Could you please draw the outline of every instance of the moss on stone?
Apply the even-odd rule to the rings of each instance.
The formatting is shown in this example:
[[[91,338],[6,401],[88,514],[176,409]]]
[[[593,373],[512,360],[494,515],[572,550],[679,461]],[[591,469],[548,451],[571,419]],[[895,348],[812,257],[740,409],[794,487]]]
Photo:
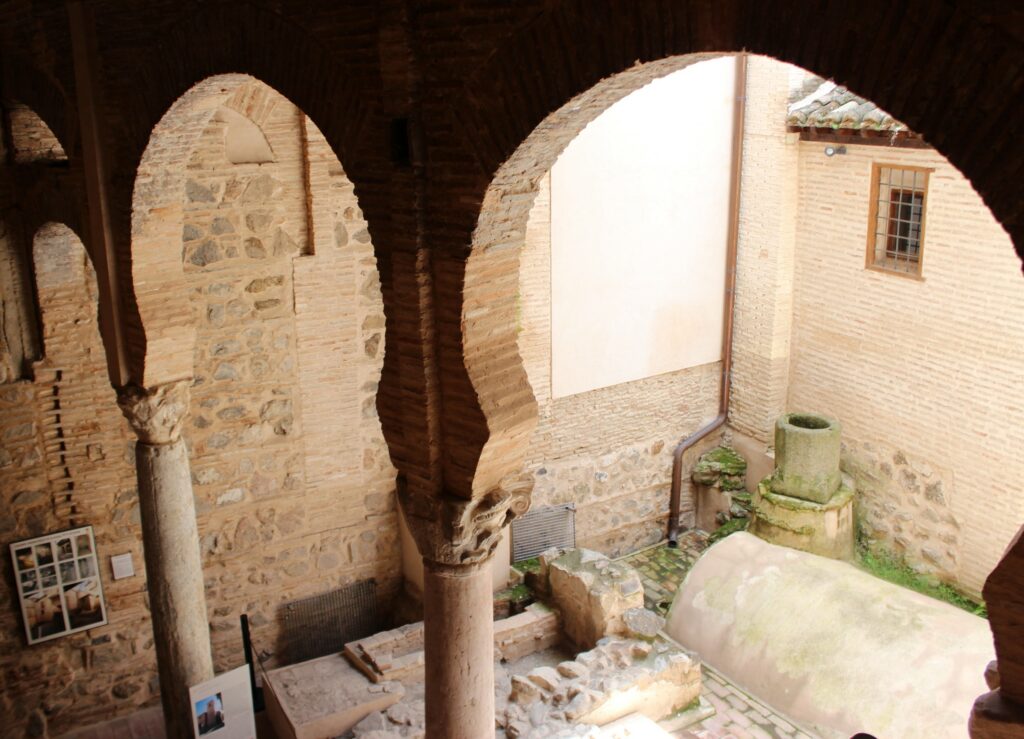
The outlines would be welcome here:
[[[531,572],[540,572],[540,562],[539,557],[534,557],[515,562],[512,566],[520,572],[524,574]]]
[[[724,524],[708,536],[708,544],[710,545],[730,535],[739,531],[745,531],[749,524],[750,518],[734,518]]]
[[[709,464],[714,465],[716,469],[724,474],[731,475],[742,475],[746,473],[747,464],[744,458],[731,448],[726,446],[720,446],[702,455],[698,464]]]
[[[811,511],[818,512],[844,507],[853,496],[854,492],[850,487],[842,486],[826,503],[819,503],[773,492],[769,486],[762,482],[759,490],[760,496],[776,507],[794,511]]]
[[[815,529],[811,526],[804,526],[796,527],[789,523],[768,515],[762,510],[755,508],[754,513],[759,524],[767,525],[783,531],[806,537],[813,536]]]

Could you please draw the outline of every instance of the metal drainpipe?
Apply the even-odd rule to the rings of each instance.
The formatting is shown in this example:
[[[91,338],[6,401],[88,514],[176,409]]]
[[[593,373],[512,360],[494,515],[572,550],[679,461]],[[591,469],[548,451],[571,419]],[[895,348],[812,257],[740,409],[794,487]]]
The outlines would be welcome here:
[[[691,435],[682,439],[674,450],[670,502],[670,512],[668,534],[668,546],[673,548],[678,546],[683,457],[685,452],[710,434],[724,425],[728,417],[731,377],[733,322],[734,317],[737,250],[744,119],[747,57],[745,53],[737,54],[734,81],[734,100],[731,181],[730,186],[730,207],[727,246],[723,312],[722,359],[718,415],[710,422]]]

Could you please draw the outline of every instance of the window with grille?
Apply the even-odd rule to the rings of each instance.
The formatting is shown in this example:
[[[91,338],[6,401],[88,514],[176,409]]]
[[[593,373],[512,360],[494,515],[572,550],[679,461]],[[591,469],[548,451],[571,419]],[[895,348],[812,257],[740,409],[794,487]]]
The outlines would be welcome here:
[[[927,199],[928,169],[875,164],[873,168],[871,213],[869,223],[867,267],[917,277],[921,275],[923,248],[925,210]]]

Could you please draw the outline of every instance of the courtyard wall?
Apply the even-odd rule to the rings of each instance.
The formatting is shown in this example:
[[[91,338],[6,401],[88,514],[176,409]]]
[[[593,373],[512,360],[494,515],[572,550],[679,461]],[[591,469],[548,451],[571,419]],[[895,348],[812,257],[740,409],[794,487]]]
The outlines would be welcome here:
[[[1024,518],[1024,500],[1018,491],[1024,468],[1019,455],[1024,424],[1024,358],[1018,349],[1024,341],[1024,283],[1010,239],[967,180],[935,150],[847,144],[847,154],[825,157],[822,143],[799,143],[799,195],[788,408],[820,411],[837,417],[843,425],[843,466],[855,479],[859,494],[858,512],[865,536],[903,555],[913,564],[977,593]],[[872,162],[930,168],[920,280],[866,269],[865,260]]]
[[[197,332],[190,411],[184,435],[189,448],[216,671],[231,669],[243,660],[238,616],[248,613],[257,652],[270,664],[288,659],[282,638],[281,605],[373,577],[385,612],[402,582],[393,471],[374,404],[382,364],[384,316],[373,246],[352,185],[320,131],[294,105],[254,80],[229,100],[230,109],[259,118],[274,160],[233,164],[227,157],[231,116],[216,113],[192,151],[184,190],[181,256]],[[0,659],[5,688],[0,699],[0,726],[47,726],[51,734],[110,718],[156,700],[159,692],[147,598],[134,465],[134,437],[117,406],[99,336],[96,277],[80,240],[66,225],[48,224],[36,235],[33,257],[45,356],[32,366],[32,379],[0,384],[0,531],[7,542],[86,524],[94,526],[109,624],[27,648],[12,577],[0,580]],[[109,556],[131,552],[137,575],[114,581]],[[10,228],[8,250],[26,250]]]

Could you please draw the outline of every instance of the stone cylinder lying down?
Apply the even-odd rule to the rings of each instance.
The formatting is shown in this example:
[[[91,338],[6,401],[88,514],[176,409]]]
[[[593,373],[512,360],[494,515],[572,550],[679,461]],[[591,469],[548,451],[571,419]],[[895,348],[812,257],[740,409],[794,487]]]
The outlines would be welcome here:
[[[916,738],[967,737],[967,724],[974,698],[988,690],[982,674],[995,653],[987,621],[952,606],[875,578],[852,565],[767,543],[743,531],[726,538],[708,550],[690,572],[673,601],[665,631],[715,669],[784,714],[827,737],[848,737],[859,730],[880,737]]]

